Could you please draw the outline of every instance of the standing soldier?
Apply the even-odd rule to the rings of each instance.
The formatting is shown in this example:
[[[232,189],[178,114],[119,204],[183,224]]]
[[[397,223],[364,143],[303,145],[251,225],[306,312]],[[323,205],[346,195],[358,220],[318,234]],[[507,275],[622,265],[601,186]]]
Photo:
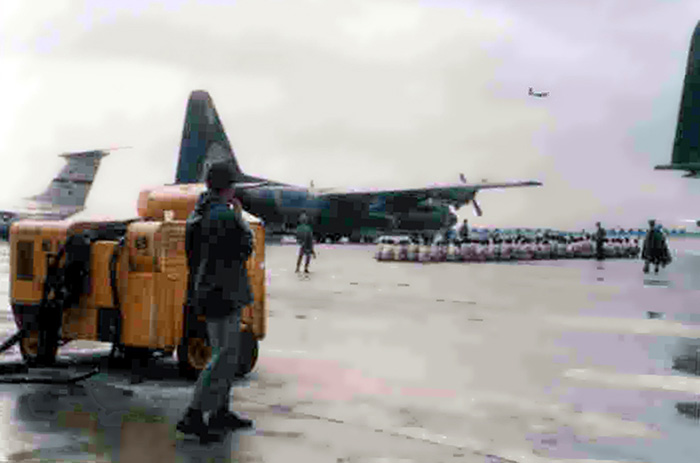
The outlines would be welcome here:
[[[666,266],[671,262],[671,258],[663,232],[655,225],[655,220],[651,220],[649,220],[649,227],[644,241],[642,253],[642,259],[645,261],[643,269],[644,273],[648,273],[651,264],[655,265],[655,273],[658,273],[660,265]]]
[[[597,227],[596,234],[596,256],[597,260],[602,261],[605,257],[605,253],[604,246],[606,238],[606,234],[605,229],[603,229],[600,222],[595,223]]]
[[[462,242],[466,242],[469,238],[469,234],[468,221],[465,219],[463,222],[459,235]]]
[[[313,237],[313,232],[306,214],[302,213],[299,219],[299,224],[297,228],[297,240],[300,246],[295,273],[299,273],[302,260],[305,256],[305,264],[304,273],[309,273],[308,268],[312,254],[315,258],[315,252],[313,246],[314,242]]]
[[[228,163],[216,163],[209,168],[206,181],[208,190],[199,198],[196,208],[187,220],[186,237],[186,249],[192,282],[188,299],[190,307],[196,314],[205,316],[207,332],[212,350],[212,358],[197,380],[193,397],[185,414],[176,426],[181,433],[197,435],[203,443],[211,439],[210,429],[222,430],[243,428],[252,426],[252,422],[229,411],[230,391],[239,360],[240,328],[241,309],[252,302],[253,298],[248,279],[246,263],[253,250],[253,234],[243,218],[232,187],[234,176]],[[204,423],[204,415],[209,411],[208,424]]]

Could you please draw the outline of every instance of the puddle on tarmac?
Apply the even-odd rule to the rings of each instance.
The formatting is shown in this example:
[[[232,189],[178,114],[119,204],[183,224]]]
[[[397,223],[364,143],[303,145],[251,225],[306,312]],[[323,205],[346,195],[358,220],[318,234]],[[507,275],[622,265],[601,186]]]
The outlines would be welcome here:
[[[623,438],[601,437],[594,439],[583,438],[566,426],[550,434],[531,434],[530,439],[537,454],[562,459],[574,458],[631,461],[689,463],[698,461],[700,442],[697,435],[700,430],[700,396],[684,392],[637,388],[627,383],[616,388],[589,385],[592,387],[568,387],[557,393],[559,402],[572,405],[578,411],[605,413],[621,419],[642,424],[661,434],[660,438]],[[578,314],[586,316],[655,320],[693,325],[700,324],[700,309],[697,304],[700,288],[700,256],[678,254],[673,264],[656,275],[644,275],[637,269],[633,275],[625,264],[615,265],[606,262],[601,269],[590,269],[584,278],[595,285],[601,276],[606,284],[614,288],[609,298],[593,298],[592,307],[583,308]],[[593,368],[625,375],[655,375],[671,377],[700,377],[700,339],[623,333],[605,333],[571,332],[556,340],[568,362],[589,365]]]
[[[589,412],[606,413],[619,417],[624,420],[643,424],[653,432],[660,432],[661,438],[609,437],[583,438],[577,435],[569,427],[563,427],[553,433],[543,434],[532,434],[528,436],[537,454],[560,459],[579,458],[628,461],[695,463],[700,452],[700,442],[697,438],[697,434],[700,430],[700,404],[696,401],[698,397],[691,394],[643,390],[617,390],[602,388],[570,388],[560,397],[560,401]]]

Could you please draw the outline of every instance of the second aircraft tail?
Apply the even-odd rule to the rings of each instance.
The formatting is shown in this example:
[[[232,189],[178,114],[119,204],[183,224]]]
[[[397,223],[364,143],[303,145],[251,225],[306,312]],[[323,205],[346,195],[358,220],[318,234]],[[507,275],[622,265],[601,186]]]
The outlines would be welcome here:
[[[690,45],[677,121],[676,132],[670,165],[657,166],[656,169],[684,170],[688,171],[688,176],[700,176],[700,22],[699,20],[690,41]]]
[[[28,199],[44,204],[58,210],[77,211],[84,207],[90,190],[102,160],[109,153],[104,150],[94,150],[90,151],[61,154],[66,160],[66,164],[59,173],[51,182],[44,192]]]

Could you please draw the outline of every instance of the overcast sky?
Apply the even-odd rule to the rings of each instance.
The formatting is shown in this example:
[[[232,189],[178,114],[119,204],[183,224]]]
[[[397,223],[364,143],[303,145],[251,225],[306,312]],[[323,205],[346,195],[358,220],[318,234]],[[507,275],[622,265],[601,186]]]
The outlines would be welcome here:
[[[62,165],[61,152],[132,145],[133,149],[116,151],[104,160],[87,207],[97,215],[134,216],[137,195],[142,188],[173,181],[187,98],[192,89],[209,90],[242,167],[247,173],[306,186],[312,179],[317,187],[416,187],[455,180],[462,171],[469,180],[541,180],[544,187],[484,192],[478,196],[485,215],[477,219],[469,206],[459,211],[475,225],[589,228],[599,219],[611,226],[643,226],[649,216],[669,225],[700,216],[700,180],[683,179],[679,173],[652,170],[670,157],[690,36],[700,16],[698,0],[422,0],[386,0],[112,1],[1,1],[0,11],[0,192],[5,203],[41,191]],[[529,87],[551,92],[547,100],[527,97]]]

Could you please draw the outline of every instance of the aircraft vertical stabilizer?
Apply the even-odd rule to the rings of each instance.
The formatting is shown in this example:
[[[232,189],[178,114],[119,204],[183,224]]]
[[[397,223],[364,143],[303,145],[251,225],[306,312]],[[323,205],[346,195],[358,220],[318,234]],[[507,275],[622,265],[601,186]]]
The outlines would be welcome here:
[[[699,20],[691,38],[688,58],[677,122],[676,133],[673,148],[671,165],[656,166],[656,169],[688,170],[690,176],[696,176],[700,170],[700,22]]]
[[[229,161],[238,177],[242,175],[229,141],[210,96],[206,91],[198,90],[191,93],[187,106],[183,131],[176,175],[176,183],[200,183],[204,182],[208,166],[217,161]]]
[[[66,160],[66,164],[59,173],[51,182],[45,191],[28,199],[60,211],[64,210],[68,213],[74,212],[83,208],[101,162],[102,158],[109,153],[100,149],[90,151],[61,154]]]

